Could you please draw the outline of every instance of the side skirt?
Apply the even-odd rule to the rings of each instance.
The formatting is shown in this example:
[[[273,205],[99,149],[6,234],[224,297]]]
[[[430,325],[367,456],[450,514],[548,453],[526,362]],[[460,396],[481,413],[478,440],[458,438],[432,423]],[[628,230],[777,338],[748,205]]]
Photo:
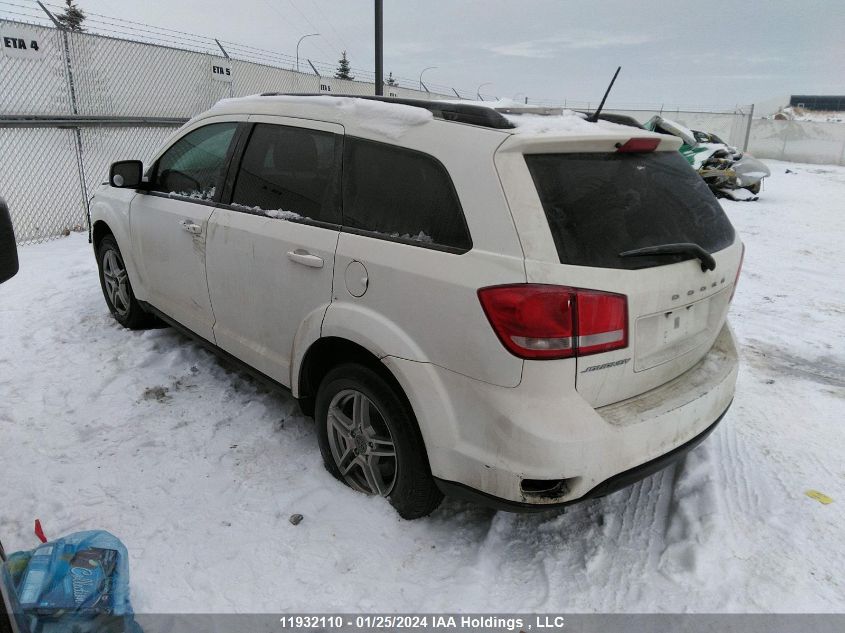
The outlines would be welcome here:
[[[197,334],[150,304],[139,299],[139,303],[143,309],[151,313],[173,328],[202,346],[222,360],[239,370],[248,374],[272,390],[281,392],[292,397],[291,389],[256,369]],[[297,399],[297,403],[301,405],[301,401]]]

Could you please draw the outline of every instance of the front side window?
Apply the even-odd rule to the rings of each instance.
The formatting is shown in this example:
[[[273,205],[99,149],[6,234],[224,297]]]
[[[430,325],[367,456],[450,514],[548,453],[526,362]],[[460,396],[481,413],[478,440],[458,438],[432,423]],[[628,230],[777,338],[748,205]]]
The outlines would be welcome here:
[[[199,200],[212,200],[221,181],[226,163],[227,152],[237,126],[236,122],[211,124],[192,131],[180,139],[163,154],[159,160],[152,190],[168,194],[188,197]]]
[[[343,224],[345,228],[355,229],[414,244],[445,247],[450,250],[465,252],[471,248],[471,241],[462,210],[451,180],[445,168],[434,158],[422,153],[376,142],[347,138],[344,151],[343,204]]]
[[[250,137],[236,178],[231,204],[242,210],[278,218],[293,220],[311,220],[339,224],[340,218],[338,188],[340,141],[338,136],[330,132],[268,124],[256,124]]]

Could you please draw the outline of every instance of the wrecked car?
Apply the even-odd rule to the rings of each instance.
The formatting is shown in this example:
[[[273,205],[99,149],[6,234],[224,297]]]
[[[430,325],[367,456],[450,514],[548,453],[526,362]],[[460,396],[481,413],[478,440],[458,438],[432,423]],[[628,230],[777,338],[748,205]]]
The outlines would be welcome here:
[[[711,133],[691,129],[656,114],[643,125],[646,129],[679,137],[684,141],[679,150],[689,163],[702,177],[716,195],[737,200],[756,200],[761,188],[763,178],[770,176],[769,168],[758,159],[729,145],[716,135]]]

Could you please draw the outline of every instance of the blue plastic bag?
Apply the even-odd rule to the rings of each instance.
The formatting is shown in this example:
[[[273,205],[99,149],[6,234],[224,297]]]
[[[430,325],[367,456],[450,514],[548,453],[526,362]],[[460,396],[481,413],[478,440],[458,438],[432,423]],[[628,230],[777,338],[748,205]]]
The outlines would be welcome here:
[[[63,632],[140,631],[134,621],[129,596],[129,575],[127,550],[118,538],[105,531],[87,531],[76,533],[48,542],[29,552],[19,552],[11,555],[5,565],[17,598],[17,607],[32,632],[49,631]]]

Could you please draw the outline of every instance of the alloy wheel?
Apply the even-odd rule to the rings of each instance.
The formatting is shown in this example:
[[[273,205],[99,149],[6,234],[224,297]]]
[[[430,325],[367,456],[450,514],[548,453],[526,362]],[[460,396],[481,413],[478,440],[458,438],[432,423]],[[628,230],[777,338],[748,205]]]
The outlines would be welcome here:
[[[396,480],[397,464],[395,445],[384,418],[375,403],[360,391],[348,389],[337,393],[331,400],[326,421],[329,444],[334,462],[347,484],[358,491],[373,495],[388,496],[392,490]]]
[[[126,272],[125,267],[119,254],[114,249],[109,249],[104,252],[102,263],[102,271],[106,293],[115,311],[122,317],[128,315],[130,308],[130,300],[128,276]]]

